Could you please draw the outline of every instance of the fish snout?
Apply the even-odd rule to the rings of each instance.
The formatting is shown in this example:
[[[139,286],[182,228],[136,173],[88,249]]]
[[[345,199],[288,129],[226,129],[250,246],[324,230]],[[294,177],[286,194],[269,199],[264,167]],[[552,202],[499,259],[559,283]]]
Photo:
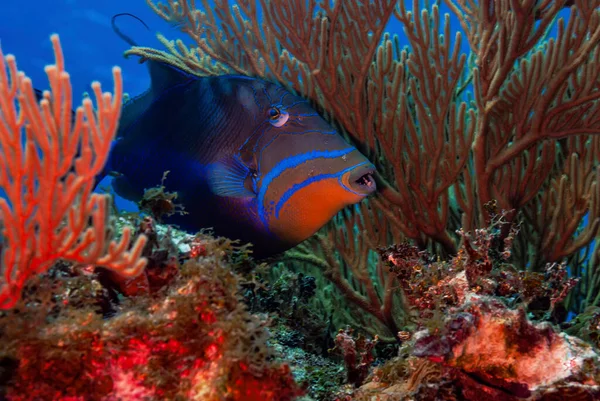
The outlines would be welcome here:
[[[367,196],[376,191],[376,185],[374,177],[375,171],[374,165],[369,162],[359,165],[344,174],[342,180],[347,187],[354,192],[360,195]]]

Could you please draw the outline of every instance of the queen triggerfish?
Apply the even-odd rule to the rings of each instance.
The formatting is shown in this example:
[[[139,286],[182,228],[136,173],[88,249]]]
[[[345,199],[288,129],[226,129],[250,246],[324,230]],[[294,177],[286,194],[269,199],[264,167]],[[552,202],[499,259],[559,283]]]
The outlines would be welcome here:
[[[164,172],[170,171],[164,183],[165,190],[176,192],[187,214],[170,216],[165,221],[191,231],[212,227],[216,234],[252,243],[256,257],[266,257],[286,250],[311,236],[345,206],[358,202],[375,191],[374,166],[356,148],[352,146],[303,99],[278,85],[261,79],[236,75],[201,77],[189,75],[169,65],[147,60],[151,79],[150,90],[124,104],[116,142],[111,151],[107,169],[118,173],[112,184],[116,193],[125,198],[136,201],[142,198],[144,189],[160,185]]]

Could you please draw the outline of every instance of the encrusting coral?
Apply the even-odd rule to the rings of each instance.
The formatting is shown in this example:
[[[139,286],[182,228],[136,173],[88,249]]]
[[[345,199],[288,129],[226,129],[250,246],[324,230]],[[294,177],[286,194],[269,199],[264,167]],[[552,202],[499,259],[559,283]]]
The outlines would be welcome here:
[[[391,360],[373,373],[371,380],[353,394],[359,401],[377,395],[383,400],[429,399],[435,393],[439,399],[480,400],[483,393],[495,400],[548,400],[561,399],[594,400],[600,398],[600,350],[581,338],[563,332],[548,322],[531,320],[550,318],[556,306],[575,284],[564,275],[564,266],[549,263],[546,274],[533,280],[539,284],[529,288],[533,273],[526,274],[510,269],[506,262],[511,249],[503,247],[499,250],[493,246],[501,236],[496,225],[486,229],[477,229],[473,236],[462,233],[464,240],[458,254],[448,262],[438,261],[408,244],[380,250],[382,257],[399,278],[402,293],[412,314],[412,324],[397,335],[403,340],[398,360]],[[590,319],[577,325],[580,330],[573,330],[573,334],[587,335],[596,318],[591,314]],[[424,366],[435,375],[425,380],[421,370]]]
[[[96,275],[78,271],[75,266],[64,266],[43,276],[24,291],[24,299],[20,307],[0,314],[0,359],[12,366],[3,383],[5,397],[12,401],[39,400],[65,401],[124,400],[172,400],[289,401],[304,393],[296,384],[287,365],[272,362],[272,353],[267,346],[268,333],[264,321],[248,312],[239,295],[241,279],[232,271],[236,267],[231,263],[239,249],[228,240],[205,235],[194,240],[205,247],[203,255],[189,259],[177,268],[177,274],[150,295],[142,295],[120,301],[113,316],[105,318],[98,305],[110,301]]]

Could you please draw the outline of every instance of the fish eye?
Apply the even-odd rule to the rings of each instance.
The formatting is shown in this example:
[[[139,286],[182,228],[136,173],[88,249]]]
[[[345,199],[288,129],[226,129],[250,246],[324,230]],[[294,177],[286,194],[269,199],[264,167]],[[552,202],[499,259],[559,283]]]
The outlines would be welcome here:
[[[274,106],[270,108],[269,107],[268,113],[269,121],[272,125],[276,127],[280,127],[284,125],[288,120],[289,118],[289,114],[284,110],[282,110],[278,107]]]
[[[271,120],[275,120],[279,118],[281,114],[280,110],[276,107],[271,107],[269,110],[269,117]]]

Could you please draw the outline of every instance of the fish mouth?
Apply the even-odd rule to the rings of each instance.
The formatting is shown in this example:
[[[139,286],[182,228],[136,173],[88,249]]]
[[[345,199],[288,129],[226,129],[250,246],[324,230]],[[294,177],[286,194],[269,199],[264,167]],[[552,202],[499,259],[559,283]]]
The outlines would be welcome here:
[[[348,181],[350,187],[354,191],[362,195],[368,195],[372,193],[376,190],[376,183],[374,178],[375,170],[374,166],[369,163],[364,165],[361,165],[349,172]]]

